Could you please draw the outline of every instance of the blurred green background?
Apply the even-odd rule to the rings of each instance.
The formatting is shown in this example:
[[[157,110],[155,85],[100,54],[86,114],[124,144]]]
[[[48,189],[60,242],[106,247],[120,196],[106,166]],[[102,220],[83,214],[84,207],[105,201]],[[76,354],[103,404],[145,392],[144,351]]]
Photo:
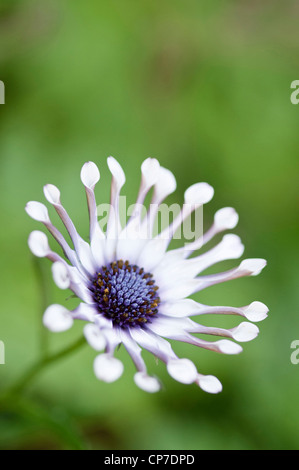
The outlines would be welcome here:
[[[282,1],[150,0],[26,1],[0,0],[0,78],[6,84],[6,104],[0,106],[1,262],[1,298],[0,339],[5,343],[6,365],[0,365],[0,390],[13,383],[39,357],[41,342],[48,341],[51,351],[58,351],[81,337],[82,325],[78,324],[68,333],[46,334],[41,325],[42,305],[59,302],[69,305],[77,304],[54,286],[48,261],[34,262],[27,246],[29,231],[41,228],[25,214],[24,207],[28,200],[44,200],[41,186],[50,182],[61,188],[63,201],[82,234],[88,236],[88,220],[84,192],[79,176],[81,165],[88,160],[96,161],[103,177],[97,187],[97,200],[108,202],[110,177],[105,160],[110,154],[119,159],[128,176],[125,191],[133,201],[139,186],[140,164],[147,157],[156,157],[177,176],[178,190],[169,200],[182,203],[185,187],[198,181],[207,181],[215,187],[215,196],[204,212],[205,223],[208,227],[217,208],[234,206],[241,216],[236,232],[246,245],[245,257],[266,257],[269,266],[259,277],[247,278],[208,289],[194,297],[204,303],[240,306],[259,299],[270,307],[269,318],[259,324],[260,336],[245,346],[240,356],[225,356],[180,344],[174,345],[178,354],[192,358],[202,373],[216,375],[223,383],[223,392],[215,396],[204,393],[194,385],[187,386],[174,382],[150,354],[144,354],[150,370],[160,376],[165,386],[159,394],[151,395],[139,390],[133,383],[134,366],[121,348],[118,354],[125,363],[125,372],[119,381],[109,384],[98,382],[93,373],[92,363],[96,353],[87,346],[40,374],[17,400],[2,405],[0,421],[0,449],[297,449],[299,426],[299,366],[291,363],[291,342],[299,337],[298,296],[298,205],[299,107],[290,103],[290,83],[299,77],[298,1]],[[40,296],[41,270],[48,286],[46,300]]]

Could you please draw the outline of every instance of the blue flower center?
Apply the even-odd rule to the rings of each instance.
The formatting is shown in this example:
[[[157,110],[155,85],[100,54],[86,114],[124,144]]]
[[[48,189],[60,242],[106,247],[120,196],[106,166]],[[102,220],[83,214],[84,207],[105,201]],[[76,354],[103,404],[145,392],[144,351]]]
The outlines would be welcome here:
[[[103,266],[92,281],[91,290],[99,312],[112,320],[114,324],[125,328],[132,327],[141,326],[151,321],[153,317],[157,314],[160,301],[157,293],[158,289],[151,273],[147,273],[141,268],[136,265],[132,265],[127,261],[118,260],[106,266]]]

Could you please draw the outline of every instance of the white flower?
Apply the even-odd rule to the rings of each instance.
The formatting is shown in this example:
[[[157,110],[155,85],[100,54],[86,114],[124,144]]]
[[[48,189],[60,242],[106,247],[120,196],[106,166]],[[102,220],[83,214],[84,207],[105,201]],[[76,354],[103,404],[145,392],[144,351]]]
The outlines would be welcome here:
[[[219,393],[223,388],[217,377],[200,374],[192,361],[186,358],[179,358],[165,338],[188,343],[210,350],[226,354],[237,354],[243,350],[237,342],[250,341],[258,335],[258,327],[252,323],[263,320],[267,315],[268,309],[262,302],[254,302],[244,307],[207,306],[188,298],[192,294],[213,285],[244,276],[257,275],[267,263],[262,259],[249,259],[242,261],[238,267],[218,274],[199,275],[207,268],[221,261],[241,257],[244,248],[238,236],[227,233],[213,249],[196,256],[189,257],[219,233],[235,227],[238,221],[238,215],[233,208],[223,208],[216,213],[212,227],[201,237],[184,247],[167,251],[170,241],[177,229],[190,213],[209,201],[213,196],[213,188],[206,183],[195,184],[186,190],[184,203],[180,213],[166,229],[154,236],[153,229],[159,206],[176,188],[175,178],[169,170],[161,167],[156,159],[146,159],[141,166],[142,177],[135,210],[123,228],[119,212],[120,191],[125,182],[125,176],[120,164],[112,157],[108,157],[108,166],[112,176],[110,210],[105,234],[99,225],[94,189],[101,176],[97,167],[92,161],[85,163],[81,171],[81,180],[85,187],[90,221],[90,244],[82,239],[60,201],[60,191],[53,185],[49,184],[44,187],[45,197],[54,207],[69,234],[73,247],[69,245],[62,234],[52,223],[45,205],[32,201],[27,204],[26,211],[33,219],[42,222],[63,250],[67,261],[50,249],[46,235],[39,231],[33,231],[29,237],[29,247],[36,256],[49,258],[53,263],[52,270],[54,280],[59,288],[71,290],[82,301],[75,310],[71,311],[60,305],[51,305],[44,314],[44,325],[52,331],[63,331],[71,327],[75,319],[85,320],[84,334],[91,347],[101,352],[94,361],[95,376],[107,382],[116,381],[123,372],[123,363],[113,356],[118,345],[123,344],[136,366],[135,382],[140,388],[149,392],[157,392],[161,387],[157,378],[148,375],[146,366],[141,354],[143,347],[166,364],[168,373],[177,381],[187,384],[195,383],[208,393]],[[205,314],[237,315],[248,320],[231,329],[208,327],[193,321],[190,317]],[[142,206],[150,188],[153,188],[150,210],[142,217]],[[227,339],[213,341],[200,339],[196,334],[220,336]]]

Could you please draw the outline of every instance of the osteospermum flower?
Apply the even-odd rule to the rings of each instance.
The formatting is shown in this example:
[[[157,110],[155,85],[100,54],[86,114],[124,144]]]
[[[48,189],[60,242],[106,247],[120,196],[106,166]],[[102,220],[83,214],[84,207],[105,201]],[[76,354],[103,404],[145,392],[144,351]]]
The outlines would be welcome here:
[[[101,353],[94,360],[95,376],[106,382],[112,382],[118,379],[123,371],[123,363],[113,355],[117,347],[122,343],[136,366],[135,382],[140,388],[149,392],[156,392],[161,388],[158,378],[149,375],[142,354],[142,348],[147,350],[166,364],[168,373],[177,381],[187,384],[195,383],[208,392],[217,394],[223,387],[216,377],[199,373],[192,360],[178,357],[167,339],[180,341],[224,354],[236,354],[243,351],[238,342],[250,341],[258,335],[258,327],[252,323],[263,320],[267,315],[268,308],[261,302],[254,302],[244,307],[210,306],[199,303],[187,297],[210,286],[244,276],[258,275],[266,264],[264,259],[246,259],[235,268],[218,274],[199,275],[207,268],[221,261],[241,257],[244,248],[238,236],[227,233],[215,247],[199,255],[194,253],[220,232],[236,227],[238,216],[234,209],[227,207],[216,212],[213,225],[203,236],[181,248],[168,250],[171,239],[182,222],[196,209],[210,201],[213,196],[213,188],[206,183],[194,184],[186,190],[181,212],[166,229],[155,235],[153,229],[159,206],[166,197],[176,189],[176,182],[172,173],[159,165],[156,159],[146,159],[141,166],[142,177],[135,210],[123,228],[120,221],[119,206],[120,191],[125,182],[125,176],[120,164],[112,157],[108,157],[108,166],[112,175],[110,212],[105,233],[101,229],[98,220],[94,189],[101,176],[97,167],[93,162],[84,163],[81,172],[81,179],[86,192],[90,224],[90,243],[82,239],[60,201],[60,190],[50,183],[44,187],[45,198],[54,207],[69,234],[73,247],[69,245],[62,234],[52,223],[45,204],[32,201],[27,204],[26,211],[34,220],[41,221],[61,247],[67,261],[49,247],[47,236],[42,231],[33,231],[29,237],[29,246],[34,255],[47,258],[53,262],[52,269],[54,281],[60,289],[70,289],[82,302],[71,312],[63,306],[55,304],[48,307],[43,317],[44,325],[54,332],[64,331],[70,328],[75,320],[85,320],[84,333],[89,345]],[[190,317],[205,314],[237,315],[248,320],[231,329],[208,327],[194,321]],[[153,188],[151,207],[143,218],[141,208],[147,194]],[[230,338],[211,341],[200,339],[196,334]]]

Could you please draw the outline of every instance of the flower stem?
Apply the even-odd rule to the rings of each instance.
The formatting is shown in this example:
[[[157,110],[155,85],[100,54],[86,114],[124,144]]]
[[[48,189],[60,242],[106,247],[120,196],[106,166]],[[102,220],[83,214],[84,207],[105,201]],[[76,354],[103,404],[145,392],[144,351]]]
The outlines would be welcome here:
[[[20,394],[35,377],[43,370],[50,365],[62,359],[73,352],[78,349],[86,343],[85,337],[81,337],[81,338],[67,348],[52,355],[44,357],[41,359],[20,378],[14,385],[5,392],[3,394],[1,398],[5,398],[8,396],[13,395]]]

